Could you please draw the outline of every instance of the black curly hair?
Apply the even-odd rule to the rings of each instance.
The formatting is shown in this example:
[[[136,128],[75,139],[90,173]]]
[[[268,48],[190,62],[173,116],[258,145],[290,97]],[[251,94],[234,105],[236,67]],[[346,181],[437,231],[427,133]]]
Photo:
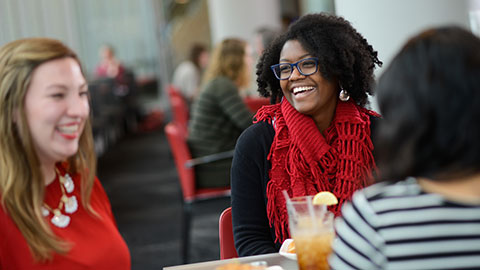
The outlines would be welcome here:
[[[296,40],[312,55],[319,59],[319,71],[326,80],[336,79],[358,105],[365,106],[368,102],[368,94],[373,94],[374,72],[375,65],[381,66],[382,62],[377,57],[377,53],[364,37],[354,29],[348,21],[343,18],[323,13],[305,15],[289,26],[288,30],[274,40],[262,55],[256,67],[258,90],[263,97],[270,97],[272,104],[278,102],[283,95],[279,81],[274,75],[270,66],[279,63],[280,53],[285,43],[290,40]]]

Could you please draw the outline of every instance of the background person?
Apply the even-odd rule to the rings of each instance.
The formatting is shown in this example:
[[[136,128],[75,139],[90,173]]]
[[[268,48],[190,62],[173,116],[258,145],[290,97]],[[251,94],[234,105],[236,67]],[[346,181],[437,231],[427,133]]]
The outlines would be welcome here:
[[[256,30],[254,34],[255,61],[253,62],[257,63],[260,57],[264,51],[270,44],[280,33],[280,31],[275,30],[272,28],[264,26],[266,27],[261,27]],[[257,76],[256,74],[256,70],[252,69],[252,73],[250,87],[244,92],[244,96],[248,99],[249,98],[258,98],[259,94],[257,90],[256,80]]]
[[[239,93],[250,81],[250,67],[252,63],[250,46],[244,41],[233,37],[222,41],[215,49],[204,77],[205,85],[193,105],[189,127],[188,141],[193,157],[197,157],[225,151],[233,150],[238,137],[252,122],[252,114],[243,101]],[[194,167],[198,187],[224,187],[230,185],[230,178],[231,158]]]
[[[89,113],[88,87],[76,54],[59,41],[41,38],[32,38],[7,43],[0,50],[0,149],[0,269],[130,269],[130,257],[128,249],[117,229],[107,196],[95,175],[96,164]]]
[[[109,45],[103,45],[100,49],[99,53],[100,57],[100,62],[95,69],[95,73],[96,77],[103,77],[114,78],[119,83],[123,83],[123,76],[125,72],[125,68],[121,62],[121,61],[116,58],[115,51],[113,47]]]
[[[198,95],[200,85],[203,72],[203,70],[207,67],[209,59],[209,53],[207,49],[204,45],[198,44],[194,44],[190,51],[189,58],[185,61],[179,64],[175,70],[173,76],[172,84],[176,86],[181,92],[186,100],[191,103],[196,95]]]
[[[260,57],[263,53],[264,51],[273,41],[280,33],[279,31],[272,29],[274,28],[264,27],[260,27],[255,33],[255,45],[257,56]]]
[[[320,191],[332,191],[339,199],[339,205],[348,200],[354,191],[367,185],[375,165],[372,154],[373,146],[370,138],[371,120],[377,114],[364,108],[367,103],[367,96],[372,90],[374,66],[380,64],[377,54],[362,36],[344,19],[324,14],[310,14],[302,17],[268,47],[257,66],[259,94],[271,98],[271,102],[276,104],[262,107],[255,116],[257,122],[243,133],[237,142],[232,167],[232,206],[235,246],[240,256],[277,252],[282,242],[289,237],[287,211],[282,190],[287,190],[290,197],[313,195]],[[332,211],[338,215],[340,209],[333,206]]]
[[[343,220],[339,220],[336,225],[337,237],[334,247],[335,252],[330,261],[332,269],[416,269],[480,269],[480,140],[480,91],[480,40],[468,31],[455,27],[441,27],[422,32],[408,41],[380,78],[378,86],[378,103],[384,119],[379,123],[377,150],[381,182],[355,194],[351,203],[343,207]]]

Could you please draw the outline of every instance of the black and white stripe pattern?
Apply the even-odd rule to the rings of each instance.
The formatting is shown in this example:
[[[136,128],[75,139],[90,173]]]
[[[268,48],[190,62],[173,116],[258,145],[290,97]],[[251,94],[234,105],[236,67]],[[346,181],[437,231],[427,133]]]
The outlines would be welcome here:
[[[449,201],[439,195],[423,192],[415,179],[411,178],[394,184],[381,183],[370,187],[356,193],[351,202],[343,207],[343,218],[337,218],[336,225],[337,237],[334,243],[334,253],[330,259],[331,269],[345,270],[350,269],[396,269],[400,270],[445,269],[480,269],[480,204],[465,204]]]

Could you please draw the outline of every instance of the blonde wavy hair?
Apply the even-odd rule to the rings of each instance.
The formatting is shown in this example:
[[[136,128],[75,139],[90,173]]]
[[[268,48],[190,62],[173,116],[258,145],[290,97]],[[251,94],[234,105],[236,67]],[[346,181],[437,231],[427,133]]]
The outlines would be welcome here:
[[[202,83],[205,84],[217,77],[224,76],[232,80],[239,87],[246,87],[250,82],[250,71],[245,61],[246,52],[248,43],[240,39],[234,38],[229,38],[222,41],[214,50],[211,57],[210,62],[205,72]]]
[[[26,240],[34,258],[40,261],[50,260],[54,252],[62,254],[68,252],[71,244],[55,235],[40,211],[44,201],[45,185],[44,178],[40,168],[40,163],[35,150],[25,113],[24,102],[26,93],[31,81],[33,71],[43,63],[53,60],[68,57],[75,59],[81,67],[80,61],[75,53],[59,41],[45,38],[30,38],[11,42],[0,48],[0,192],[0,203],[13,220]],[[84,129],[80,137],[78,153],[68,159],[69,165],[69,173],[73,175],[77,173],[81,174],[81,187],[82,205],[91,213],[96,215],[90,205],[90,196],[95,177],[96,163],[90,120],[87,119]],[[14,113],[17,117],[14,123]]]

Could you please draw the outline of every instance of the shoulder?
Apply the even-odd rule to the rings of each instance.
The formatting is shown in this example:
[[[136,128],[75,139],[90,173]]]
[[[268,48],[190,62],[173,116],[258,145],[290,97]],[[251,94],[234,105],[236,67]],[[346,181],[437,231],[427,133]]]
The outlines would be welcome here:
[[[187,71],[194,70],[195,68],[195,66],[189,61],[185,61],[181,63],[177,66],[176,70],[179,71]]]
[[[105,190],[101,183],[97,177],[95,177],[92,190],[92,197],[97,195],[100,200],[108,201],[108,198]]]
[[[207,83],[205,87],[207,91],[209,90],[213,90],[213,88],[216,92],[231,91],[236,91],[237,88],[233,81],[224,76],[220,76],[211,80]]]
[[[208,82],[203,89],[200,94],[198,100],[207,100],[210,102],[215,101],[219,103],[225,102],[232,103],[230,102],[237,103],[242,102],[239,94],[237,86],[229,79],[225,77],[221,76],[213,79]]]
[[[205,85],[200,93],[199,97],[196,99],[196,103],[200,104],[204,107],[207,106],[211,106],[211,103],[219,103],[223,101],[228,100],[233,96],[237,95],[240,99],[237,89],[235,85],[232,81],[225,77],[218,77],[211,80]]]
[[[379,114],[375,115],[369,115],[369,119],[371,124],[379,123],[378,122],[382,119],[381,115],[377,115]]]
[[[196,73],[196,70],[194,65],[188,61],[186,61],[179,64],[174,71],[173,77],[175,81],[176,79],[178,84],[183,82],[179,80],[187,80],[187,77],[191,75],[192,73]]]
[[[11,219],[9,215],[7,214],[6,209],[3,204],[0,204],[0,230],[1,232],[5,232],[6,224],[7,224],[7,220],[9,220]],[[0,198],[1,200],[1,195]]]
[[[407,180],[395,183],[386,182],[378,183],[355,192],[350,202],[346,203],[342,206],[342,216],[336,224],[336,228],[341,231],[345,228],[344,224],[356,224],[365,228],[370,227],[376,230],[384,225],[391,216],[387,213],[401,209],[411,209],[415,203],[416,198],[421,192],[416,184],[407,179]],[[378,239],[375,239],[375,234],[372,229],[367,232],[362,232],[368,234],[371,241],[375,241],[382,242]]]
[[[110,201],[107,194],[98,178],[96,177],[95,177],[90,198],[90,204],[94,210],[100,213],[105,216],[108,216],[109,218],[113,218]]]
[[[244,148],[255,146],[264,145],[270,147],[274,137],[275,133],[273,126],[267,122],[261,121],[250,126],[242,132],[237,142],[237,147]]]
[[[370,125],[370,130],[372,131],[372,135],[376,129],[381,122],[382,121],[382,117],[381,116],[377,114],[378,115],[369,115]]]
[[[388,212],[412,209],[417,207],[420,205],[435,205],[441,202],[441,197],[434,194],[427,194],[422,191],[415,178],[409,178],[398,182],[381,182],[365,188],[354,193],[350,204],[342,209],[342,211],[348,212],[350,207],[355,208],[357,212],[362,212],[364,217],[370,217],[380,215]]]
[[[418,196],[422,193],[422,191],[415,178],[411,177],[404,180],[396,182],[382,182],[372,185],[361,190],[355,193],[353,197],[362,197],[371,204],[375,205],[378,201],[387,200],[393,201],[394,200],[404,198],[409,198],[413,197]]]
[[[270,151],[271,146],[274,138],[275,133],[274,129],[270,123],[264,122],[257,122],[244,130],[238,139],[236,144],[234,156],[234,161],[237,162],[240,160],[250,163],[264,163]]]

